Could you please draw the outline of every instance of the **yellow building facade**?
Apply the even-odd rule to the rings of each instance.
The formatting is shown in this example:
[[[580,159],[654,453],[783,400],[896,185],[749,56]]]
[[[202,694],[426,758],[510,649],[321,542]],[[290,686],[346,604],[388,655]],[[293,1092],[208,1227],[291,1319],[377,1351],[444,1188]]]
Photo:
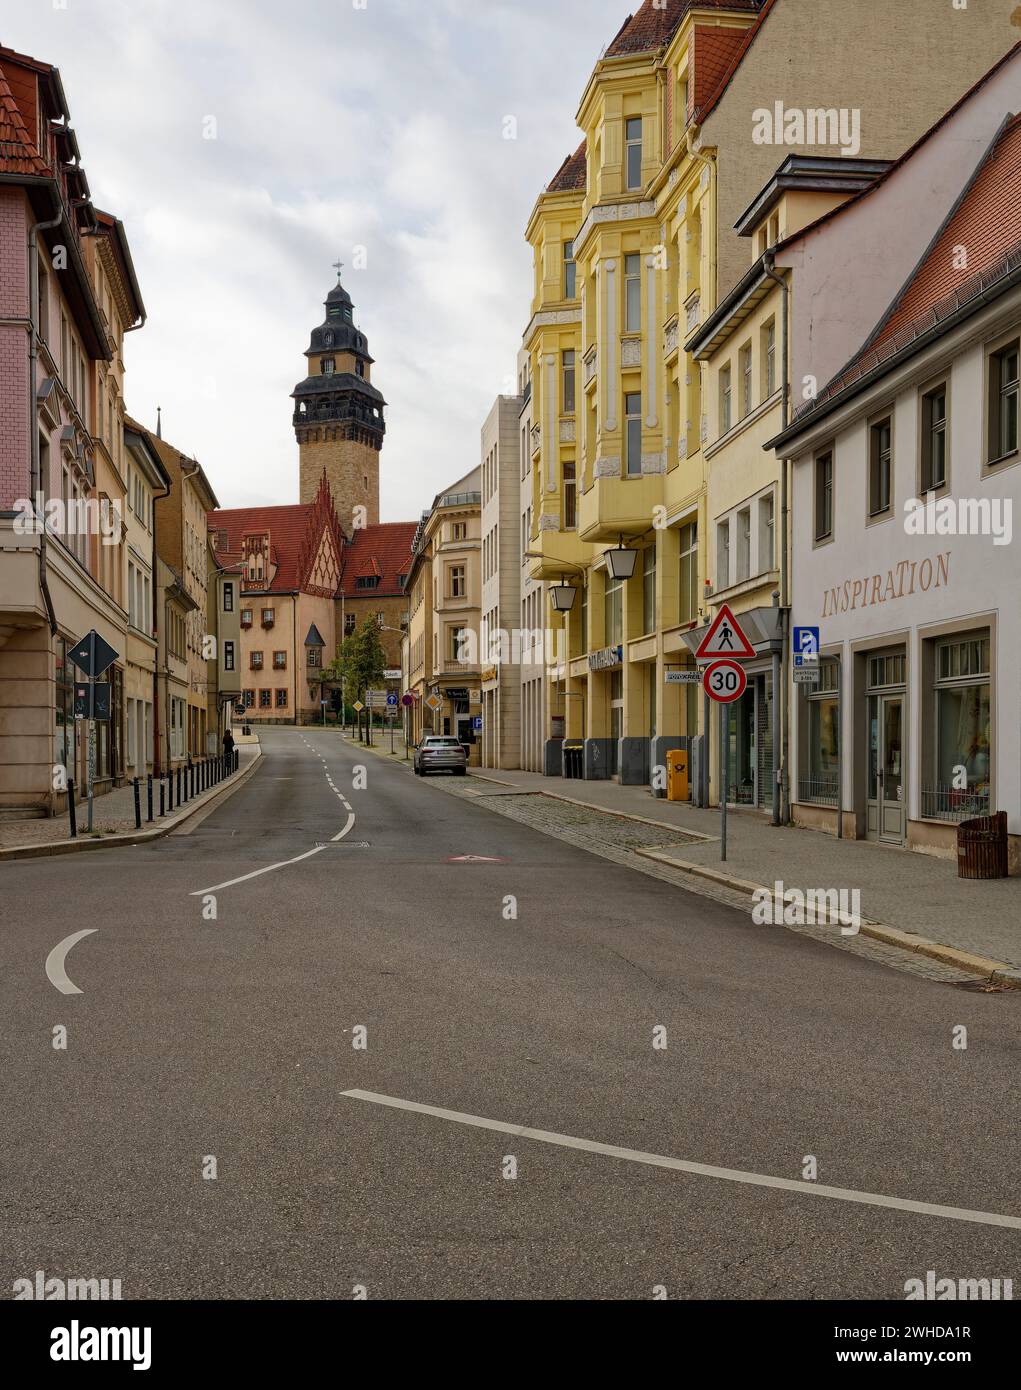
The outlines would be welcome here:
[[[546,772],[562,772],[562,744],[584,744],[584,776],[662,787],[666,752],[691,745],[693,796],[704,804],[715,797],[716,723],[692,674],[698,637],[724,601],[747,615],[757,662],[750,664],[754,708],[736,711],[728,742],[740,743],[738,797],[775,813],[772,738],[783,744],[787,677],[780,616],[784,543],[780,469],[762,449],[784,411],[783,289],[765,271],[778,241],[867,186],[1010,46],[1009,25],[989,15],[960,27],[944,88],[901,82],[905,62],[928,43],[923,3],[907,0],[888,26],[869,26],[837,0],[743,0],[663,6],[647,0],[604,51],[589,80],[576,115],[584,144],[560,169],[533,209],[526,234],[534,253],[534,294],[524,341],[533,385],[533,423],[528,442],[532,473],[531,575],[555,586],[562,577],[577,590],[569,613],[545,615],[554,636],[564,626],[561,656],[547,664]],[[779,118],[768,140],[762,93],[785,110],[820,119],[808,125],[808,163],[834,166],[829,189],[823,176],[765,193],[789,156],[788,124]],[[812,113],[819,91],[847,93],[848,109]],[[848,50],[868,53],[864,74],[844,61]],[[633,561],[606,556],[619,548],[635,552]],[[858,81],[857,112],[847,82]]]

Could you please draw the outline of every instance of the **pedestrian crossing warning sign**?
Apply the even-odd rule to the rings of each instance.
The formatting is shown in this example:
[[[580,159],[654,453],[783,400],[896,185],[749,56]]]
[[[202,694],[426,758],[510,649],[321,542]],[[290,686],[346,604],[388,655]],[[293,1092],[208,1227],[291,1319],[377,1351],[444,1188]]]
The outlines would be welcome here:
[[[738,659],[749,659],[755,657],[755,652],[728,605],[724,603],[713,620],[696,653],[696,658],[700,660],[727,657]]]

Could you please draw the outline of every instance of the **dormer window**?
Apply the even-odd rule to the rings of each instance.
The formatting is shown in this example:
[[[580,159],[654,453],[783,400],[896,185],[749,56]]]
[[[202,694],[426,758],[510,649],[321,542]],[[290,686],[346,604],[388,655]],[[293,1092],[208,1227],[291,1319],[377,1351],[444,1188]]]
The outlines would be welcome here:
[[[332,357],[324,357],[321,361],[321,374],[327,376],[335,374],[335,359]]]
[[[332,347],[334,342],[334,335],[332,330],[326,330],[324,337],[324,342],[327,347]]]

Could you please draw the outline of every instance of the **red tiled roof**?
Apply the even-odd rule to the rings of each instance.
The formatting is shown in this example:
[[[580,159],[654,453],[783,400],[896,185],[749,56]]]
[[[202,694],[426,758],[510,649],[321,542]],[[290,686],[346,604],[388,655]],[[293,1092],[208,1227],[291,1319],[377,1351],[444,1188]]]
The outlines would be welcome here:
[[[745,55],[757,36],[775,5],[776,0],[765,0],[764,5],[760,0],[756,0],[756,6],[762,5],[754,22],[739,34],[738,40],[734,41],[727,61],[718,74],[716,85],[705,90],[704,94],[697,97],[694,104],[693,119],[701,125],[721,98]]]
[[[572,155],[567,156],[548,186],[547,192],[554,192],[585,189],[587,172],[586,155],[586,141],[583,140],[577,151]]]
[[[47,174],[49,170],[31,138],[3,71],[0,65],[0,171],[15,174]]]
[[[206,514],[209,530],[227,534],[217,537],[214,544],[218,560],[228,563],[236,563],[242,555],[244,537],[252,535],[269,535],[270,561],[278,568],[269,592],[293,592],[300,588],[299,563],[313,504],[288,505],[216,510]]]
[[[725,84],[751,40],[748,36],[761,22],[761,14],[756,23],[746,29],[701,25],[694,25],[692,48],[692,79],[688,91],[688,120],[699,119],[715,95]]]
[[[689,9],[696,7],[756,11],[763,0],[673,0],[665,6],[662,0],[645,0],[640,9],[628,18],[607,49],[604,56],[611,57],[657,49],[669,43]]]
[[[1021,247],[1021,114],[1011,117],[988,152],[932,246],[899,293],[896,301],[864,346],[818,396],[812,406],[817,407],[860,378],[972,297],[975,287],[989,280],[989,273],[1006,264],[1008,254]],[[966,264],[962,264],[956,248],[966,249]]]
[[[356,590],[356,580],[376,574],[380,579],[379,586],[370,592],[376,595],[401,595],[404,591],[398,580],[398,576],[407,575],[411,562],[412,545],[417,527],[415,521],[378,524],[356,530],[352,539],[345,548],[345,557],[340,587],[348,597],[356,597],[365,592]]]

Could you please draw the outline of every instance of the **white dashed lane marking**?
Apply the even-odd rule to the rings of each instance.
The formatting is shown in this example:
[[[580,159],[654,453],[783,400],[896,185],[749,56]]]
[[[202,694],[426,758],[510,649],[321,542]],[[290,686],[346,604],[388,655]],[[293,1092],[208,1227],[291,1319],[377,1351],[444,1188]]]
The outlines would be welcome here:
[[[290,859],[266,866],[260,869],[208,888],[191,893],[190,896],[202,896],[229,888],[283,868],[302,862],[323,852],[326,846],[319,845],[309,851]],[[326,776],[327,782],[347,813],[346,823],[337,835],[332,838],[331,844],[344,840],[354,827],[356,818],[352,805],[338,789],[327,771]],[[304,745],[318,756],[325,767],[327,763],[325,758],[303,737]]]

